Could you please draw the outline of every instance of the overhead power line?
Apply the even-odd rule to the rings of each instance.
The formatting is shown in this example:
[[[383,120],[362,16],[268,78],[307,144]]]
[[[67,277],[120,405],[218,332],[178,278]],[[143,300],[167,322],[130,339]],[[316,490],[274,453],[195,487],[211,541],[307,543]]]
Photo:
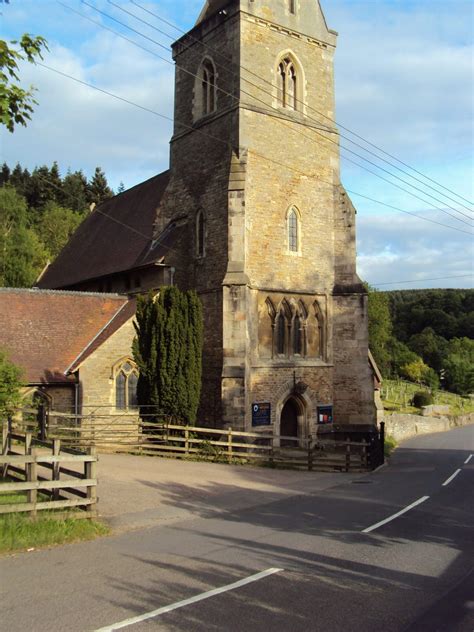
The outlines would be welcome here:
[[[299,99],[296,99],[298,103],[339,127],[383,154],[391,158],[434,184],[451,193],[472,206],[473,202],[467,199],[421,172],[395,156],[387,152],[377,145],[343,125],[334,119]],[[231,59],[221,52],[188,33],[168,20],[148,9],[135,0],[129,0],[133,5],[183,34],[187,36],[188,39],[197,43],[226,61],[226,70],[233,63]],[[400,168],[396,165],[342,134],[340,134],[341,137],[374,156],[423,185],[430,188],[437,193],[462,206],[467,210],[472,213],[472,209],[422,181],[411,174]],[[124,9],[111,0],[107,0],[110,4],[121,10],[160,33],[173,40],[173,36],[143,20],[134,14]],[[239,68],[262,81],[274,90],[274,85],[269,81],[260,75],[240,64]],[[241,74],[242,79],[254,87],[265,92],[261,86],[251,82]]]
[[[471,224],[447,211],[446,209],[433,204],[388,179],[343,155],[343,158],[393,186],[402,190],[413,197],[433,206],[436,209],[458,221],[471,227]],[[340,148],[356,156],[424,195],[445,205],[445,202],[394,174],[347,147]],[[107,13],[98,9],[84,0],[81,2],[92,9],[142,37],[154,43],[169,52],[169,47],[159,42],[140,32]],[[130,12],[116,4],[112,0],[108,0],[109,3],[123,12],[133,17],[140,22],[147,25],[170,38],[172,37]],[[278,118],[279,123],[288,128],[292,131],[317,144],[322,144],[317,139],[309,137],[306,133],[296,130],[293,126],[286,124]],[[331,143],[339,147],[339,143],[329,138],[320,132],[313,129],[313,132],[327,142]],[[239,98],[216,85],[217,90],[238,102]],[[267,102],[241,89],[241,92],[258,101],[268,108]],[[176,66],[186,73],[198,79],[196,74],[191,72],[185,67],[176,64]],[[447,205],[448,208],[471,220],[466,214],[451,206]],[[278,109],[270,106],[272,110],[279,112]],[[209,51],[213,49],[203,44]],[[168,63],[173,63],[163,58],[161,58]],[[271,97],[273,96],[269,93],[265,93]]]
[[[66,78],[120,101],[168,121],[173,122],[173,118],[111,92],[77,78],[69,74],[47,65],[41,62],[35,64]],[[387,204],[354,191],[349,191],[353,194],[369,199],[373,202],[413,216],[421,220],[430,222],[455,231],[472,236],[471,232],[464,230],[423,217],[416,214]],[[294,172],[307,177],[316,179],[321,182],[330,186],[334,187],[336,183],[327,181],[314,174],[309,174],[299,169],[268,157],[253,150],[253,154],[267,161]],[[234,149],[229,142],[209,133],[178,121],[175,121],[177,125],[225,145],[231,149]]]
[[[462,275],[441,277],[424,279],[415,279],[403,281],[378,283],[374,283],[373,286],[382,286],[403,284],[416,283],[421,283],[442,280],[456,279],[465,278],[474,278],[474,274],[467,275]]]

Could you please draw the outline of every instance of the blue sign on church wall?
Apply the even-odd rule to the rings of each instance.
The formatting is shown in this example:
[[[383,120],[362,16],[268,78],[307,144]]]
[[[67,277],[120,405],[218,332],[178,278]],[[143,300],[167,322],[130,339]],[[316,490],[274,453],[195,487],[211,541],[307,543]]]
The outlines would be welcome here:
[[[253,403],[252,406],[252,427],[260,426],[271,425],[271,403]]]

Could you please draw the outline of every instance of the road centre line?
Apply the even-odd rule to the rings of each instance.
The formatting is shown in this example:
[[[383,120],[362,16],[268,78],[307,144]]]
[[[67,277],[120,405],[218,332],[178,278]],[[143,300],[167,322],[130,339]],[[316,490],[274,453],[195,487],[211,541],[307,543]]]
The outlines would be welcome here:
[[[429,496],[424,496],[419,499],[402,510],[375,524],[363,530],[362,533],[369,533],[382,526],[394,520],[424,502],[430,498]]]
[[[466,460],[464,463],[464,464],[468,464],[471,460],[473,457],[472,453]]]
[[[98,629],[94,632],[111,632],[154,618],[161,615],[186,606],[241,587],[254,582],[258,581],[276,573],[282,572],[285,569],[271,568],[225,586],[208,591],[195,596],[135,617],[130,618],[115,624]]]
[[[458,469],[441,485],[446,486],[461,472],[461,469]]]

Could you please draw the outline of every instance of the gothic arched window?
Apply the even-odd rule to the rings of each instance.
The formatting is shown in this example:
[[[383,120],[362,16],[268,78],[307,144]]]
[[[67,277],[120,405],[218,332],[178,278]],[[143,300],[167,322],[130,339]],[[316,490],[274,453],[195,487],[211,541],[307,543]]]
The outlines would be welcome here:
[[[277,317],[276,328],[276,346],[277,354],[281,355],[285,355],[285,351],[286,331],[286,320],[285,313],[283,309],[281,309]]]
[[[291,252],[299,252],[300,233],[300,229],[299,214],[295,207],[291,207],[288,212],[287,217],[287,228],[288,250]]]
[[[202,64],[200,73],[201,79],[201,117],[214,112],[216,108],[216,75],[214,66],[210,60],[206,59]]]
[[[201,209],[196,216],[196,255],[199,257],[203,257],[205,252],[205,220],[204,213]]]
[[[117,409],[124,410],[132,408],[137,408],[138,404],[137,397],[138,371],[135,364],[130,360],[127,359],[120,363],[115,369],[115,406]]]
[[[303,336],[302,321],[299,315],[297,314],[294,319],[293,326],[293,353],[296,355],[303,355]]]
[[[290,57],[285,57],[280,63],[278,67],[278,96],[280,105],[285,108],[294,110],[298,110],[298,76],[295,64]]]

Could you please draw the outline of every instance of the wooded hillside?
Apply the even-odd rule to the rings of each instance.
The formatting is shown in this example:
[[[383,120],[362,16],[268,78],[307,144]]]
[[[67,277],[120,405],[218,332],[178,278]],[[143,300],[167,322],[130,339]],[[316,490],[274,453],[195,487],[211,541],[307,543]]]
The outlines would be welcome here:
[[[384,377],[400,377],[434,388],[443,387],[456,393],[464,395],[474,392],[474,290],[464,289],[436,289],[383,292],[369,291],[369,331],[371,348]]]
[[[35,168],[31,173],[19,164],[12,170],[4,163],[0,172],[0,287],[31,287],[47,263],[55,258],[89,211],[92,204],[99,204],[113,195],[103,171],[97,166],[93,177],[88,181],[82,171],[68,172],[62,178],[56,161],[51,167],[43,166]]]

